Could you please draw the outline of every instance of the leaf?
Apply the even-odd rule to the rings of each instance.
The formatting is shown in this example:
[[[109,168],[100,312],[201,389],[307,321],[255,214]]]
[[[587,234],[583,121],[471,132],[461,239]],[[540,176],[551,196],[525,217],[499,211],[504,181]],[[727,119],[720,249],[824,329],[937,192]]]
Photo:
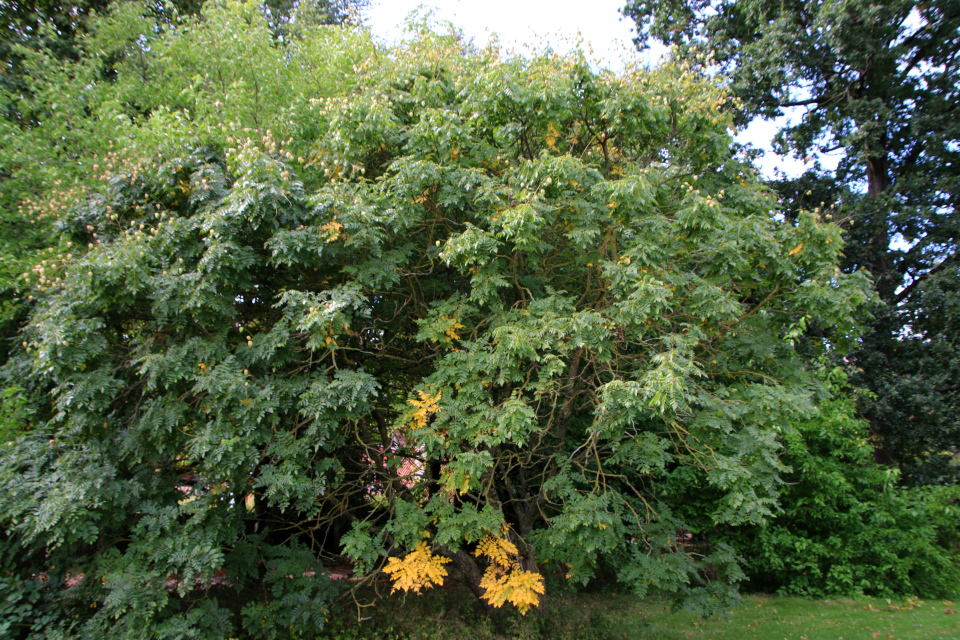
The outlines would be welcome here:
[[[479,586],[485,590],[483,597],[493,606],[499,608],[507,601],[517,607],[521,614],[526,614],[531,606],[539,606],[539,596],[546,592],[541,574],[524,570],[520,565],[518,548],[506,538],[504,529],[504,536],[488,536],[479,543],[475,553],[478,557],[486,556],[490,561]]]
[[[329,243],[336,241],[340,237],[343,227],[343,225],[335,221],[330,222],[322,225],[321,229],[325,238],[325,241]]]
[[[393,583],[392,593],[401,588],[404,591],[412,591],[419,594],[422,588],[430,588],[435,585],[442,586],[443,580],[448,574],[443,564],[449,563],[450,559],[432,555],[429,545],[425,541],[421,541],[414,550],[402,559],[390,558],[384,572],[391,576]]]
[[[443,390],[438,391],[435,396],[431,396],[422,390],[417,390],[420,400],[410,399],[408,403],[417,408],[413,415],[413,425],[416,429],[425,427],[431,415],[436,414],[439,409],[438,404]]]

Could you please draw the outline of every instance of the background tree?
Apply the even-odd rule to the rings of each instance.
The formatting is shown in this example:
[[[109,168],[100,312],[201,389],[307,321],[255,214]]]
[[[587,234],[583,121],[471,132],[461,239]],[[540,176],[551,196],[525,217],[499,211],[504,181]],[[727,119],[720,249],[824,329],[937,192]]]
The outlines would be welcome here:
[[[45,201],[61,235],[55,253],[26,277],[36,304],[5,374],[29,387],[37,414],[0,453],[0,500],[10,589],[29,590],[29,576],[47,575],[29,631],[84,637],[164,636],[295,637],[320,627],[335,591],[319,561],[347,554],[363,578],[386,570],[397,589],[420,591],[455,573],[491,606],[534,607],[544,589],[541,565],[574,582],[588,581],[603,558],[618,567],[618,580],[632,590],[677,593],[701,613],[729,605],[740,570],[725,546],[700,559],[675,542],[681,523],[651,486],[676,467],[699,468],[718,493],[716,522],[759,522],[773,507],[779,482],[778,433],[791,421],[810,412],[815,383],[791,339],[808,317],[852,338],[851,316],[864,298],[864,278],[839,272],[840,229],[811,213],[786,222],[770,215],[776,201],[732,155],[723,91],[694,77],[684,63],[616,75],[594,73],[578,58],[505,59],[495,50],[474,52],[457,37],[422,33],[404,48],[377,54],[362,33],[326,29],[277,45],[259,8],[234,4],[213,9],[189,32],[143,33],[120,42],[137,42],[110,88],[152,105],[123,136],[124,149],[106,157],[86,190]],[[92,37],[136,32],[137,16],[118,14]],[[241,596],[213,587],[220,571]],[[80,585],[65,590],[65,578],[81,574]]]
[[[53,244],[50,227],[55,218],[39,214],[41,206],[64,184],[81,190],[95,184],[107,156],[119,153],[155,111],[163,110],[185,119],[183,128],[220,126],[223,118],[257,127],[253,91],[246,95],[244,87],[264,87],[260,100],[277,98],[277,82],[294,82],[289,70],[278,71],[289,62],[278,58],[279,49],[263,50],[244,67],[225,56],[242,54],[235,46],[231,52],[232,35],[241,35],[248,47],[251,30],[236,29],[226,39],[222,16],[209,25],[205,16],[216,15],[216,1],[202,15],[200,0],[113,2],[26,2],[15,0],[0,5],[0,87],[0,237],[0,363],[4,362],[31,305],[18,276],[49,256],[39,255]],[[268,14],[273,35],[303,40],[303,29],[313,26],[345,23],[363,3],[358,1],[329,2],[314,0],[301,3],[250,4],[247,9]],[[174,41],[180,48],[197,46],[204,37],[209,51],[191,50],[189,59],[179,60],[180,72],[190,73],[195,82],[188,87],[169,65]],[[195,34],[181,40],[178,34],[200,28]],[[217,72],[216,83],[212,82],[211,68]],[[265,114],[276,113],[261,104]],[[300,90],[295,82],[289,89]]]
[[[689,526],[695,541],[725,540],[743,557],[748,589],[763,593],[797,594],[814,597],[892,597],[905,594],[922,597],[951,597],[960,582],[960,573],[956,564],[958,499],[958,486],[897,487],[898,471],[875,462],[867,421],[856,416],[855,400],[848,390],[844,370],[825,364],[817,415],[796,422],[786,434],[781,462],[791,469],[782,475],[784,485],[780,494],[781,510],[769,521],[738,527],[718,526],[709,517],[721,496],[706,483],[701,473],[680,468],[662,483],[660,489],[670,501],[680,504],[677,514]]]
[[[345,24],[359,17],[359,11],[368,4],[367,0],[266,0],[262,5],[270,25],[278,39],[288,39],[302,34],[303,30],[318,25],[326,25]]]
[[[649,36],[676,46],[680,54],[707,67],[706,55],[716,62],[738,100],[736,111],[742,124],[756,117],[774,117],[795,106],[803,110],[799,123],[783,128],[776,138],[781,150],[805,157],[839,149],[844,155],[835,173],[822,172],[775,183],[789,211],[832,207],[848,238],[843,269],[865,268],[873,274],[879,299],[869,323],[872,328],[851,360],[854,383],[874,393],[860,408],[869,419],[879,461],[900,464],[909,483],[951,481],[958,467],[950,463],[960,444],[960,410],[956,382],[960,374],[958,352],[958,155],[960,132],[957,115],[960,41],[960,10],[954,2],[798,1],[794,2],[675,0],[662,1],[632,0],[624,10],[640,29],[639,45]]]

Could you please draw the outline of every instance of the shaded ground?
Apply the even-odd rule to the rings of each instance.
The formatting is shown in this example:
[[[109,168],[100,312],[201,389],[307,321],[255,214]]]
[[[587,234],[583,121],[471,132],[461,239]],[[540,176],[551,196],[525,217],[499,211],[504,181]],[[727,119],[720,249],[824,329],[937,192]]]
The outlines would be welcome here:
[[[668,601],[615,594],[572,594],[547,600],[540,611],[523,616],[510,612],[488,617],[469,592],[454,585],[422,596],[391,597],[375,611],[364,609],[362,614],[372,618],[357,624],[357,608],[331,620],[328,632],[316,640],[474,640],[510,638],[592,640],[634,639],[639,640],[853,640],[946,638],[960,640],[960,615],[951,601],[883,600],[877,598],[824,600],[758,595],[746,596],[743,605],[726,620],[701,618],[685,612],[672,613]]]

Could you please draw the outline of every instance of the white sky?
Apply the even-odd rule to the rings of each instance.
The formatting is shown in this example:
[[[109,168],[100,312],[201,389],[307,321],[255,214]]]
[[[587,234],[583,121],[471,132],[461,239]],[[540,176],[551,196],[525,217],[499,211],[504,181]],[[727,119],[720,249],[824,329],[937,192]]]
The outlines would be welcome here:
[[[417,10],[432,10],[435,20],[449,21],[479,46],[487,44],[492,34],[497,34],[502,47],[522,54],[549,46],[560,53],[570,51],[582,41],[582,47],[600,66],[615,70],[624,68],[623,60],[641,60],[653,64],[665,51],[659,46],[644,54],[637,53],[631,41],[635,34],[634,22],[623,17],[620,11],[626,0],[593,0],[588,3],[549,2],[544,0],[371,0],[370,6],[365,12],[365,22],[377,38],[387,43],[395,42],[403,37],[403,23],[409,14]],[[737,137],[738,142],[750,142],[755,146],[766,150],[759,169],[770,178],[778,168],[789,176],[799,175],[804,169],[804,163],[797,159],[780,157],[770,151],[769,141],[778,127],[774,122],[755,122]],[[821,158],[824,166],[832,169],[835,163],[829,158]]]

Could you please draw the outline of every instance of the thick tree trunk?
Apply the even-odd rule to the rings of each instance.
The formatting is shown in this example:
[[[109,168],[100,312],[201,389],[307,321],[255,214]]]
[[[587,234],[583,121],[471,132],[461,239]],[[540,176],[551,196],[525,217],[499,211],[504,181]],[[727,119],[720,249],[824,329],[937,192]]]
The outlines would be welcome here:
[[[888,164],[887,153],[877,156],[868,156],[867,162],[868,197],[877,197],[884,193],[889,186]]]
[[[881,465],[891,466],[896,464],[889,452],[883,445],[883,440],[880,435],[880,431],[878,427],[878,420],[872,411],[867,414],[869,422],[871,435],[874,437],[873,444],[874,442],[873,453],[874,461]]]
[[[878,294],[883,301],[892,304],[898,283],[890,272],[889,253],[890,238],[887,213],[881,199],[890,185],[887,154],[884,152],[878,155],[868,155],[866,166],[868,189],[867,205],[874,229],[869,241],[873,249],[870,267],[875,279]],[[872,410],[867,415],[874,444],[873,454],[875,462],[886,465],[895,464],[889,453],[884,447],[884,443],[877,417]]]
[[[884,151],[881,155],[870,155],[867,160],[868,206],[873,229],[873,234],[869,241],[873,249],[873,258],[870,262],[870,267],[876,280],[877,289],[883,301],[890,301],[895,293],[897,283],[892,276],[888,257],[890,240],[888,214],[881,198],[889,187],[889,180],[887,155]]]
[[[557,442],[558,451],[562,450],[565,441],[566,427],[567,423],[573,412],[574,401],[577,389],[577,379],[583,348],[576,348],[573,354],[565,385],[566,391],[564,400],[556,426]]]
[[[487,609],[491,609],[490,605],[483,597],[485,594],[486,590],[480,586],[482,575],[473,557],[462,549],[455,552],[449,552],[442,554],[452,560],[454,565],[458,571],[461,580]]]

